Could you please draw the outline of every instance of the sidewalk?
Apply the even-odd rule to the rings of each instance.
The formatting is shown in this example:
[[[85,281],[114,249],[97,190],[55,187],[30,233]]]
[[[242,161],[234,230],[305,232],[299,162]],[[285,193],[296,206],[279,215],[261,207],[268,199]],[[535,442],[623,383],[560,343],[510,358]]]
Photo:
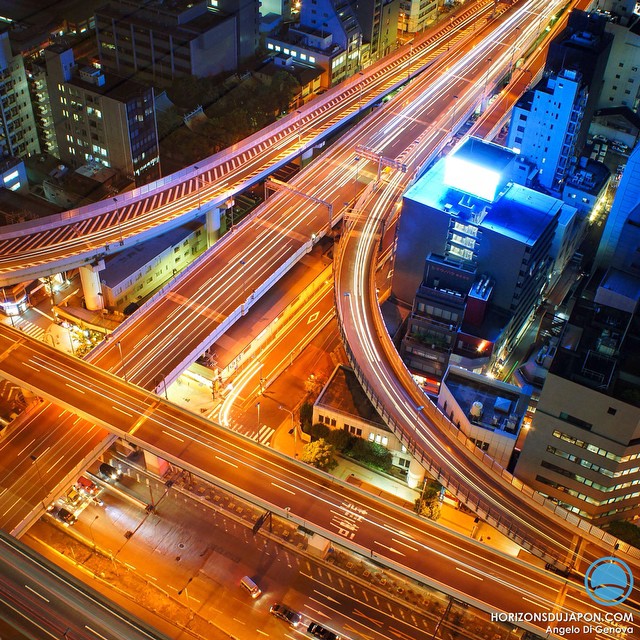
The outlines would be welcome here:
[[[371,494],[376,495],[415,514],[414,507],[415,502],[420,496],[420,491],[411,488],[404,482],[392,478],[386,474],[378,473],[342,456],[337,456],[338,464],[331,474],[336,477]],[[476,523],[474,514],[459,509],[445,497],[437,524],[470,537],[510,556],[517,557],[521,548],[507,537],[489,525],[481,521]],[[294,451],[294,435],[289,433],[290,427],[289,422],[285,421],[277,429],[272,439],[271,446],[278,451],[293,457]],[[298,452],[303,446],[298,436]]]

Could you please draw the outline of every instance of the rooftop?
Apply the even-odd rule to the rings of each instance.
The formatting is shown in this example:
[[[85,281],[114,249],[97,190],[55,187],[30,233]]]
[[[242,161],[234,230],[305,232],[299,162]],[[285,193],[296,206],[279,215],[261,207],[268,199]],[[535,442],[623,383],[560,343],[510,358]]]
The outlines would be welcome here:
[[[117,286],[125,279],[143,267],[164,251],[180,243],[202,225],[197,222],[192,221],[135,245],[128,249],[104,259],[106,267],[100,274],[102,282],[110,287]]]
[[[564,202],[553,197],[533,190],[515,183],[508,183],[492,203],[475,198],[458,189],[447,186],[444,181],[446,159],[442,159],[404,194],[405,199],[445,212],[477,225],[481,228],[494,231],[528,245],[533,245],[549,224],[549,217],[559,212]],[[506,166],[506,156],[493,149],[486,148],[481,156],[494,166]],[[474,157],[479,157],[475,148]],[[511,158],[515,155],[508,152]]]
[[[461,409],[470,419],[472,423],[492,431],[499,431],[516,438],[523,418],[527,410],[530,394],[516,386],[478,374],[456,366],[449,366],[441,384],[446,385]]]
[[[602,163],[592,160],[588,160],[585,166],[577,168],[566,180],[566,187],[571,186],[577,188],[586,193],[596,196],[600,194],[603,188],[605,188],[611,176],[609,169]]]
[[[556,356],[550,368],[551,373],[636,406],[640,406],[640,385],[636,382],[640,377],[640,361],[637,356],[640,351],[640,320],[637,313],[637,308],[640,301],[640,280],[632,275],[611,268],[601,282],[593,299],[581,298],[577,301],[562,337]]]
[[[318,404],[362,419],[383,428],[387,428],[384,422],[363,391],[353,371],[344,365],[338,365],[316,402]]]

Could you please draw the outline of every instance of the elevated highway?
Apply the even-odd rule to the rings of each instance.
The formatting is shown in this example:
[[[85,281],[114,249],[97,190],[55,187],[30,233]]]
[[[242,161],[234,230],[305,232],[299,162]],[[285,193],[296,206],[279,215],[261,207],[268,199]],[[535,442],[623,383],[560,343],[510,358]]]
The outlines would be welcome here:
[[[352,77],[296,111],[235,145],[180,171],[142,187],[90,205],[45,218],[0,228],[0,287],[95,263],[136,243],[221,207],[235,194],[263,179],[276,169],[318,143],[386,95],[422,72],[447,45],[457,41],[462,33],[467,33],[471,24],[493,10],[493,1],[482,0],[453,16],[451,21],[416,38],[414,42]]]
[[[348,207],[349,225],[360,224],[347,234],[350,245],[357,236],[367,237],[364,246],[354,242],[354,276],[341,282],[340,309],[343,319],[348,316],[342,299],[356,300],[365,307],[372,307],[368,281],[362,279],[379,227],[395,203],[413,174],[383,173],[381,182],[371,182],[367,195],[361,196],[364,180],[371,181],[377,174],[376,163],[361,158],[355,150],[360,146],[397,159],[417,173],[448,140],[457,122],[465,119],[483,93],[484,78],[497,78],[512,55],[510,38],[534,38],[540,23],[528,23],[535,6],[532,2],[518,20],[504,20],[500,31],[470,52],[454,49],[445,63],[434,66],[432,77],[416,79],[397,101],[388,104],[339,141],[318,168],[312,166],[296,179],[296,187],[320,199],[331,199],[337,212],[341,203],[357,203]],[[221,243],[152,303],[94,356],[95,363],[150,389],[161,386],[160,378],[190,349],[203,345],[203,336],[208,335],[235,311],[242,314],[251,297],[292,255],[313,240],[313,235],[328,231],[327,211],[319,205],[279,194],[225,242]],[[495,510],[504,498],[507,508],[502,507],[500,526],[540,554],[562,565],[570,555],[575,565],[610,547],[610,538],[598,540],[577,528],[578,523],[556,524],[548,510],[516,503],[509,488],[495,478],[485,487],[477,484],[489,472],[451,440],[441,445],[452,449],[451,456],[437,449],[436,456],[454,466],[461,460],[462,468],[455,476],[469,496],[487,498]],[[438,424],[434,416],[421,421],[411,386],[404,389],[393,384],[383,397],[387,415],[396,411],[394,403],[399,401],[398,428],[405,439],[419,420],[414,452],[429,467],[434,450],[431,430]],[[73,443],[89,458],[107,435],[104,424],[91,413],[87,423],[52,405],[37,411],[44,433],[78,437]],[[20,501],[7,489],[0,496],[4,523],[18,530],[34,510],[34,499]],[[383,349],[368,337],[377,330],[359,324],[373,319],[365,308],[352,317],[363,340],[361,358],[387,358]],[[7,345],[0,367],[4,374],[40,389],[47,372],[25,375],[34,365],[25,361],[22,372],[6,373],[13,364],[14,349]],[[16,474],[26,473],[35,478],[34,465],[28,462],[31,444],[26,442],[17,451]],[[56,460],[57,481],[74,473],[81,454],[72,460]],[[385,361],[377,372],[360,376],[369,393],[378,386],[376,374],[386,377],[390,369]],[[168,443],[182,436],[166,435],[162,447],[151,437],[147,446],[170,459]],[[191,437],[175,442],[181,462],[190,445]],[[44,394],[53,400],[69,397],[65,388]],[[369,205],[366,196],[382,194],[378,205]],[[12,475],[12,486],[17,488],[19,478]],[[60,447],[52,435],[49,445]],[[231,252],[222,258],[222,247]],[[142,424],[146,414],[138,414]]]
[[[308,530],[315,531],[337,543],[488,612],[507,611],[605,612],[607,608],[597,608],[586,593],[580,580],[570,581],[493,550],[472,539],[428,522],[390,503],[204,419],[90,364],[59,352],[8,327],[0,326],[0,370],[3,376],[26,385],[39,395],[52,401],[64,396],[65,400],[58,410],[60,421],[78,416],[213,483]],[[21,469],[11,485],[14,497],[32,506],[40,497],[36,469],[27,476]],[[615,611],[629,611],[640,602],[635,591],[630,601]],[[542,635],[542,628],[529,624],[524,627]],[[0,495],[0,508],[5,508],[6,488]]]
[[[9,619],[14,627],[20,630],[25,638],[37,638],[41,640],[66,638],[76,640],[169,640],[168,638],[81,582],[70,576],[6,533],[0,530],[0,619]]]

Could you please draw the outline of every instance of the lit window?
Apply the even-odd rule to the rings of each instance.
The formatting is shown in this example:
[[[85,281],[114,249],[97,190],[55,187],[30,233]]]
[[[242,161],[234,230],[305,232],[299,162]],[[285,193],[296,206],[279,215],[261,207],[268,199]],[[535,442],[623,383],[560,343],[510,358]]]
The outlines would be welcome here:
[[[273,50],[274,49],[274,45],[272,43],[268,43],[267,46],[267,47],[269,50]]]

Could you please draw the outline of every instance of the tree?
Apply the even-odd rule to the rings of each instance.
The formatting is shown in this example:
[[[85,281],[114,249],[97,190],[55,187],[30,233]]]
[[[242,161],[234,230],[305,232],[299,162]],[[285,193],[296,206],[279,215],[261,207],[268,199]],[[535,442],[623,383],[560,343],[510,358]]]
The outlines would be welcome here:
[[[333,456],[335,451],[332,446],[327,443],[324,439],[319,439],[304,446],[300,460],[322,470],[332,470],[337,464]]]
[[[442,485],[436,481],[429,481],[424,487],[421,497],[416,500],[415,507],[416,512],[420,515],[423,515],[435,521],[440,517],[441,513],[441,500],[440,500]]]
[[[392,463],[392,455],[384,446],[361,438],[357,438],[349,453],[354,458],[371,467],[384,471],[390,470]]]
[[[331,431],[329,427],[322,423],[315,423],[310,427],[309,433],[314,440],[320,439],[324,439],[326,440]]]
[[[334,447],[336,451],[342,452],[351,447],[355,441],[355,436],[353,436],[347,431],[343,429],[331,429],[325,439],[330,444]]]
[[[313,405],[308,402],[304,402],[300,407],[299,416],[301,429],[304,432],[309,434],[312,423],[313,415]]]

